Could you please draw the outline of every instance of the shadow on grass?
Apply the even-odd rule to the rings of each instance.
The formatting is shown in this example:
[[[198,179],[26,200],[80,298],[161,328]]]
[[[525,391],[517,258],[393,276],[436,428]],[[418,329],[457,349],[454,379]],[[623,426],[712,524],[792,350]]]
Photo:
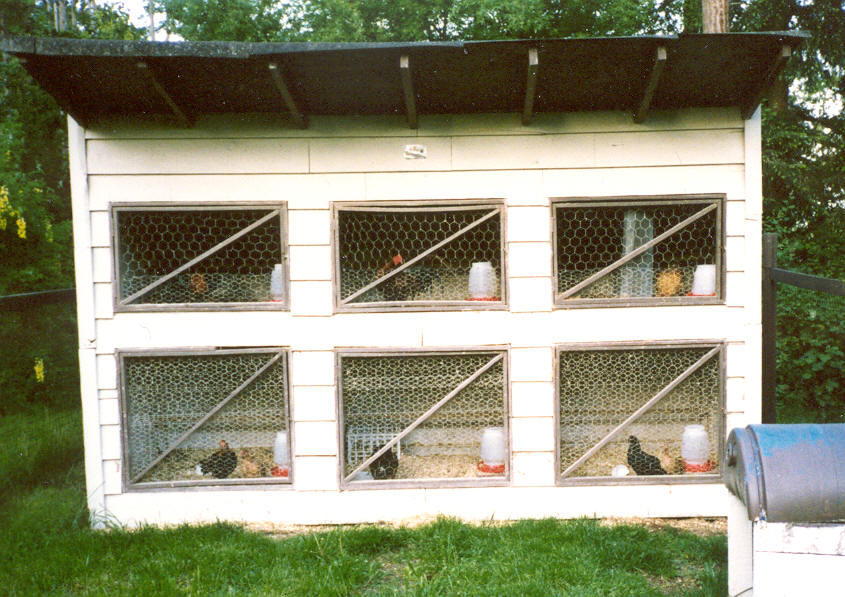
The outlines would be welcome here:
[[[66,451],[75,449],[58,441],[66,432],[44,434],[62,454],[49,457],[50,449],[28,449],[26,458],[9,457],[10,444],[3,442],[3,494],[0,506],[0,577],[8,594],[90,594],[397,595],[433,595],[706,596],[726,594],[726,544],[723,535],[704,537],[670,528],[655,530],[629,525],[606,526],[595,520],[545,520],[475,526],[444,518],[416,529],[366,526],[299,535],[279,540],[224,523],[163,529],[148,527],[133,531],[116,528],[104,533],[88,529],[80,459],[58,471]],[[63,424],[80,437],[77,420],[57,418],[48,427]],[[43,432],[45,423],[33,420],[32,425]],[[0,430],[7,429],[8,417],[0,420]],[[14,425],[27,423],[17,418]]]

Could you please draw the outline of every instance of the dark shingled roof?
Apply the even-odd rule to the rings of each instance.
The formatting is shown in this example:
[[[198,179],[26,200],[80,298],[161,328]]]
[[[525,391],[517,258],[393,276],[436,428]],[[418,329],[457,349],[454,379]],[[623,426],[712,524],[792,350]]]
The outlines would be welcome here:
[[[268,43],[111,41],[58,38],[0,38],[0,50],[20,57],[35,80],[55,97],[61,107],[85,125],[104,115],[165,114],[177,116],[184,124],[203,113],[299,112],[303,126],[308,115],[408,114],[413,127],[413,114],[508,112],[530,113],[605,110],[631,110],[644,116],[645,110],[737,106],[747,118],[792,51],[806,35],[798,32],[772,32],[629,37],[463,42],[375,43]],[[534,103],[526,102],[526,90],[530,88],[529,49],[537,49]],[[399,61],[406,55],[411,75],[404,86]],[[268,66],[276,63],[282,87],[289,90],[288,102]]]

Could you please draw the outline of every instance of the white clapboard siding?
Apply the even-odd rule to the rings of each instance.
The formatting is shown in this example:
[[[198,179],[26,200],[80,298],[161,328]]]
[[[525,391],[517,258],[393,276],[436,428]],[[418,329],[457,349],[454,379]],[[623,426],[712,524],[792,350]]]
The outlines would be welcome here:
[[[749,131],[734,108],[652,113],[645,124],[634,124],[629,113],[537,114],[530,127],[521,126],[518,114],[421,116],[419,130],[409,130],[403,116],[346,118],[314,117],[306,130],[292,128],[286,118],[261,115],[203,117],[189,131],[150,122],[116,122],[84,132],[85,192],[91,274],[97,337],[88,372],[94,387],[82,399],[94,403],[96,438],[85,443],[97,451],[85,468],[98,466],[105,496],[93,504],[128,525],[233,520],[272,524],[354,523],[446,514],[474,520],[554,516],[668,516],[725,515],[728,495],[722,484],[600,487],[556,487],[554,464],[554,345],[562,343],[705,339],[728,342],[726,392],[729,428],[759,419],[759,197],[750,208],[745,195],[759,190],[747,160],[759,160],[755,130]],[[115,350],[284,345],[290,348],[291,419],[294,456],[292,485],[122,493],[120,420]],[[358,347],[376,349],[481,347],[508,348],[511,487],[339,491],[335,350]],[[290,287],[290,311],[113,313],[110,206],[114,202],[223,203],[233,201],[287,203]],[[617,197],[697,194],[725,195],[726,305],[563,309],[552,306],[551,198],[563,197]],[[456,201],[493,198],[504,202],[507,308],[487,311],[334,313],[331,204],[335,202]],[[404,148],[411,143],[426,146],[426,159],[405,159]]]
[[[331,249],[327,244],[317,246],[291,246],[289,251],[290,269],[290,279],[300,281],[331,281],[332,273],[332,254]]]
[[[335,388],[331,386],[293,386],[291,394],[291,407],[293,420],[297,422],[314,421],[336,421],[335,394]]]
[[[480,115],[420,115],[418,130],[408,130],[406,117],[399,115],[340,117],[311,115],[308,129],[297,129],[286,115],[267,114],[217,115],[200,115],[195,126],[188,130],[169,126],[159,118],[122,118],[106,119],[84,132],[87,139],[171,139],[192,138],[196,139],[237,137],[248,138],[262,137],[299,138],[401,136],[399,137],[470,135],[539,135],[552,133],[649,131],[658,130],[690,130],[739,128],[740,116],[736,108],[704,108],[669,111],[651,111],[646,123],[634,123],[630,112],[536,113],[529,127],[522,126],[520,114],[493,113]]]
[[[329,210],[307,209],[308,210],[291,209],[288,213],[289,228],[288,241],[289,245],[329,245],[331,236],[331,219]]]
[[[554,385],[550,382],[512,382],[511,387],[511,416],[516,417],[551,417],[554,413],[554,406],[555,392]]]
[[[510,379],[515,382],[520,381],[534,382],[551,381],[553,377],[552,370],[553,352],[550,347],[532,347],[528,348],[513,348],[510,353]]]
[[[337,425],[332,421],[303,421],[294,423],[294,434],[296,438],[294,456],[337,456],[338,437],[337,432]]]
[[[161,176],[156,174],[133,175],[113,174],[90,177],[91,209],[106,210],[112,201],[129,202],[184,202],[215,203],[231,201],[242,201],[273,202],[286,201],[289,209],[328,209],[330,200],[359,201],[365,199],[365,174],[324,174],[319,176],[304,174],[227,174],[223,175],[199,172],[194,174]]]
[[[550,197],[617,197],[686,194],[725,194],[728,200],[743,201],[745,192],[745,173],[742,165],[720,165],[639,167],[623,166],[612,168],[579,169],[575,168],[543,170],[543,194]]]
[[[315,173],[348,172],[376,172],[448,170],[452,169],[452,144],[450,138],[425,137],[398,137],[394,138],[316,139],[310,140],[310,172]],[[427,155],[426,159],[405,159],[405,146],[416,144],[425,146]]]
[[[212,142],[202,139],[128,140],[88,140],[87,145],[88,175],[115,174],[151,174],[220,173],[299,173],[308,172],[308,141],[285,139],[216,139]]]
[[[511,417],[511,424],[512,452],[552,452],[554,448],[554,422],[552,417]]]
[[[339,486],[338,473],[338,456],[301,456],[294,458],[293,466],[294,486],[296,490],[304,491],[327,490],[337,490]]]

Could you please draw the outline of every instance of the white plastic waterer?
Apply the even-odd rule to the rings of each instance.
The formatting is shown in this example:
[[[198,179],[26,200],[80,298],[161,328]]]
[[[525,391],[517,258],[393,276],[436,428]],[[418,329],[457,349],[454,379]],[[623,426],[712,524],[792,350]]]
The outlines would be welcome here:
[[[278,302],[284,300],[284,277],[282,264],[275,264],[270,279],[270,294],[271,298],[274,302]]]
[[[481,441],[481,459],[484,464],[490,466],[500,466],[504,465],[507,457],[507,444],[504,429],[499,427],[490,427],[484,429]]]
[[[495,270],[490,262],[474,262],[471,267],[469,273],[468,288],[470,298],[477,299],[488,299],[496,297],[497,293],[496,274]]]
[[[710,448],[708,435],[703,425],[686,425],[682,434],[681,455],[685,465],[698,466],[702,466],[707,464],[709,457]]]
[[[694,273],[691,294],[695,296],[710,296],[715,295],[716,289],[716,266],[712,264],[703,264],[697,266]]]
[[[275,464],[282,468],[290,467],[290,451],[288,441],[288,435],[286,431],[281,431],[276,434],[274,443],[273,454],[273,460]]]

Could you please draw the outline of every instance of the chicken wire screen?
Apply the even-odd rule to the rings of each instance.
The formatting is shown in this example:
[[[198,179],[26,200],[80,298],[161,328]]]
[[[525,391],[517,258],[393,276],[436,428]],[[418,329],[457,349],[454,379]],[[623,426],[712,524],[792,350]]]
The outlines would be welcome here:
[[[670,480],[690,480],[719,474],[723,431],[721,348],[718,344],[645,348],[578,349],[560,349],[557,376],[558,389],[559,459],[558,477],[562,481],[602,477],[622,481],[636,477],[646,477],[663,482]]]
[[[339,309],[400,304],[430,308],[458,303],[476,307],[501,306],[504,300],[502,245],[503,241],[501,206],[484,204],[471,206],[387,207],[336,206],[336,266],[337,302]]]
[[[675,200],[614,202],[580,201],[556,204],[554,210],[556,265],[556,303],[560,305],[581,301],[654,302],[678,302],[713,299],[721,297],[721,204],[720,199]]]
[[[254,303],[283,304],[286,300],[284,267],[283,208],[278,206],[212,208],[207,206],[198,209],[183,206],[178,208],[152,207],[147,208],[117,207],[113,212],[116,253],[117,308],[130,309],[134,307],[154,305],[187,305],[233,303]]]
[[[290,440],[288,432],[288,394],[286,353],[280,349],[231,351],[158,355],[154,354],[121,354],[122,401],[126,463],[124,469],[128,484],[175,484],[243,482],[255,480],[285,482],[290,478]]]
[[[340,356],[340,379],[339,388],[342,446],[342,477],[344,486],[363,481],[466,480],[479,483],[486,479],[506,481],[508,465],[505,352],[486,352],[452,353],[407,353],[384,355],[344,354]],[[383,454],[376,456],[378,451],[398,436],[398,440]]]

